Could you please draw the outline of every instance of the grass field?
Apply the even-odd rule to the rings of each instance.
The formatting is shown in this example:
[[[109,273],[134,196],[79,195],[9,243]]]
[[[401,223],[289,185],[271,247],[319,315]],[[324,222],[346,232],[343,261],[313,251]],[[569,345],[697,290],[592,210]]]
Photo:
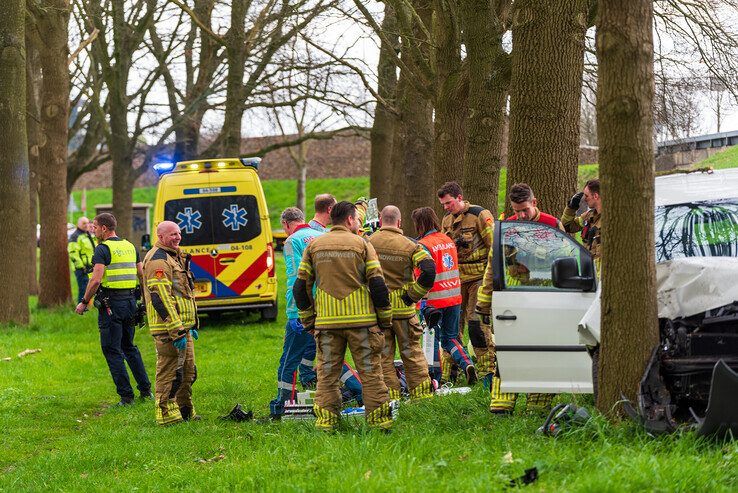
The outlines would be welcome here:
[[[225,317],[217,323],[206,323],[196,347],[199,377],[194,386],[194,403],[204,420],[161,429],[154,424],[153,403],[140,403],[125,409],[110,407],[118,400],[98,344],[95,311],[79,318],[70,307],[53,311],[33,309],[33,324],[28,328],[0,327],[0,358],[12,357],[0,363],[0,491],[54,490],[77,491],[139,491],[184,489],[196,491],[498,491],[529,467],[538,467],[541,479],[525,489],[531,491],[736,491],[738,487],[738,444],[717,445],[699,441],[690,433],[675,437],[652,438],[628,422],[613,427],[598,416],[585,427],[554,439],[535,434],[542,417],[526,415],[520,407],[514,417],[493,417],[487,411],[488,397],[481,387],[464,396],[450,396],[404,405],[391,435],[368,430],[361,421],[343,423],[341,431],[330,436],[315,431],[309,423],[235,423],[218,420],[238,401],[255,412],[258,418],[268,416],[268,403],[275,391],[275,372],[281,349],[284,319],[272,324],[260,323],[255,316]],[[155,357],[150,337],[142,330],[136,338],[152,379]],[[15,355],[28,348],[41,348],[43,352],[19,358]],[[284,268],[280,256],[277,267],[281,277]],[[591,405],[588,395],[578,402]]]

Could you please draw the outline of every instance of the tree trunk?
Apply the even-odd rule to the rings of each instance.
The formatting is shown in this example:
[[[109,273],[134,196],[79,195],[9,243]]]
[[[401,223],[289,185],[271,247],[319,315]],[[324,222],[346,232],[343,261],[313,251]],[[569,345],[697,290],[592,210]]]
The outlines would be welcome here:
[[[466,123],[467,141],[464,163],[463,186],[465,198],[473,203],[482,205],[496,214],[498,206],[498,192],[503,150],[503,136],[506,119],[506,102],[510,80],[510,56],[503,50],[502,39],[505,29],[500,15],[508,9],[510,0],[463,0],[462,11],[466,32],[467,62],[469,66],[469,115]]]
[[[653,71],[653,8],[651,0],[606,0],[599,3],[596,44],[598,63],[597,128],[600,145],[600,169],[602,180],[603,225],[601,350],[598,379],[599,383],[597,408],[604,413],[611,412],[622,393],[634,402],[643,371],[652,350],[658,342],[655,284],[654,233],[654,182],[652,101],[654,92]]]
[[[447,181],[463,182],[463,171],[467,134],[466,127],[468,112],[467,102],[469,86],[469,70],[461,65],[461,50],[460,27],[454,13],[450,11],[448,1],[434,1],[433,28],[434,59],[436,64],[436,78],[433,155],[434,163],[434,181],[433,192]]]
[[[0,174],[3,178],[0,182],[0,248],[5,254],[0,257],[0,267],[4,280],[0,285],[0,323],[10,322],[27,324],[29,320],[27,277],[27,263],[10,253],[17,250],[19,245],[26,245],[29,204],[29,174],[27,150],[26,123],[25,22],[26,7],[24,0],[9,0],[4,3],[3,14],[0,18],[0,106],[3,110],[0,120],[0,153],[3,157],[0,161]]]
[[[393,136],[397,119],[393,108],[388,108],[381,101],[377,100],[373,124],[370,134],[371,149],[370,162],[370,197],[376,197],[380,208],[392,200],[391,192]],[[378,66],[378,94],[386,101],[393,103],[397,89],[397,68],[394,55],[399,46],[398,27],[395,13],[389,3],[385,3],[384,18],[382,24],[382,30],[391,43],[381,42]]]
[[[296,196],[296,207],[297,207],[304,212],[306,211],[306,187],[308,163],[307,157],[308,143],[307,141],[299,143],[298,156],[296,162],[298,170],[298,174]]]
[[[415,208],[428,206],[430,199],[435,197],[435,191],[432,170],[433,136],[432,103],[404,80],[401,72],[398,95],[398,105],[400,112],[400,118],[396,125],[396,131],[394,135],[393,160],[396,164],[393,168],[393,198],[390,202],[400,208],[405,225],[411,224],[411,213]],[[412,230],[408,230],[408,234],[413,234]]]
[[[70,276],[67,249],[66,213],[68,197],[66,189],[69,101],[70,81],[67,63],[68,51],[68,24],[70,12],[68,0],[50,0],[45,5],[46,9],[39,20],[39,29],[41,33],[40,59],[42,68],[41,121],[44,143],[40,148],[41,171],[39,176],[40,184],[39,204],[41,229],[40,248],[40,271],[44,274],[40,277],[39,306],[56,306],[69,302],[71,298]]]
[[[26,41],[26,104],[29,170],[29,190],[28,253],[28,267],[29,295],[37,295],[39,291],[37,265],[38,246],[37,241],[39,179],[40,166],[39,158],[41,139],[40,119],[41,121],[40,103],[41,70],[38,49],[28,35]]]
[[[244,47],[245,39],[244,25],[247,7],[244,0],[234,0],[232,4],[231,19],[231,27],[226,38],[228,43],[226,48],[228,61],[228,69],[226,95],[226,104],[223,127],[221,131],[221,142],[220,151],[222,157],[238,157],[240,153],[243,112],[243,94],[245,55]]]
[[[512,28],[513,43],[510,103],[510,125],[507,188],[518,182],[526,182],[533,188],[541,210],[558,216],[577,186],[579,135],[579,114],[583,69],[584,42],[587,22],[588,4],[586,0],[553,0],[546,2],[531,0],[516,0],[513,5]]]

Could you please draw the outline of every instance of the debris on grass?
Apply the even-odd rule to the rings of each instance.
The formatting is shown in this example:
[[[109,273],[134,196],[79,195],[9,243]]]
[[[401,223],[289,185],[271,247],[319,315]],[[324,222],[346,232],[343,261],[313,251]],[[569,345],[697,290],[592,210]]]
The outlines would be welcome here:
[[[39,348],[35,349],[27,349],[18,354],[17,357],[21,358],[31,354],[40,353],[42,350]]]
[[[13,359],[10,357],[6,357],[2,358],[2,361],[10,361]]]
[[[523,475],[510,481],[509,487],[517,487],[526,485],[530,484],[534,482],[538,479],[538,469],[535,467],[531,467],[533,468],[526,469]]]
[[[513,455],[511,451],[508,451],[502,458],[502,462],[505,464],[511,464],[514,462]]]
[[[218,462],[226,458],[223,448],[220,448],[220,453],[212,457],[207,459],[199,458],[195,459],[194,462],[202,464]]]

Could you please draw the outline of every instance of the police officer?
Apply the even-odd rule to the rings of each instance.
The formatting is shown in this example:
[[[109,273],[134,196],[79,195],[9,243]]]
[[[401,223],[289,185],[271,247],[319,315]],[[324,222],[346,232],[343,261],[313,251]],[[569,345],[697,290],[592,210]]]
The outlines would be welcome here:
[[[474,310],[476,303],[478,289],[481,284],[492,243],[494,219],[490,211],[479,206],[473,205],[463,199],[462,190],[458,183],[452,181],[444,184],[438,191],[437,196],[447,213],[442,220],[442,232],[451,238],[457,246],[462,299],[460,329],[460,339],[465,324],[468,324],[469,335],[476,358],[476,370],[479,377],[488,380],[493,371],[494,361],[494,342],[490,325],[482,322]],[[443,353],[448,365],[453,364],[450,355]]]
[[[411,398],[423,398],[432,396],[433,391],[428,370],[428,364],[420,344],[420,340],[423,330],[416,315],[415,305],[433,286],[436,274],[434,262],[424,248],[419,244],[403,235],[400,210],[396,206],[388,205],[382,209],[380,216],[381,228],[369,237],[369,241],[376,251],[390,296],[392,311],[392,327],[384,330],[385,341],[382,362],[385,383],[389,386],[390,399],[400,399],[401,385],[394,368],[394,358],[397,345],[403,364],[409,392]],[[416,280],[412,277],[416,268],[420,272]]]
[[[75,311],[81,315],[86,311],[92,297],[96,296],[101,347],[120,398],[118,405],[132,404],[134,400],[134,392],[131,386],[125,363],[126,361],[135,379],[142,398],[151,398],[151,385],[140,352],[134,343],[137,288],[142,277],[142,266],[137,249],[129,242],[117,236],[115,230],[117,222],[114,216],[108,213],[101,213],[93,220],[95,235],[99,243],[95,248],[92,258],[93,271],[82,300],[78,304]]]
[[[308,332],[315,331],[318,354],[318,381],[314,408],[317,429],[331,431],[338,425],[341,402],[339,384],[346,347],[350,350],[362,383],[366,419],[369,425],[387,429],[391,427],[392,421],[388,390],[383,378],[381,361],[384,338],[382,330],[392,327],[392,310],[381,267],[373,246],[358,235],[360,226],[355,205],[349,202],[339,202],[331,210],[332,229],[325,234],[313,240],[305,250],[293,291],[302,324]],[[313,295],[313,284],[317,287]]]
[[[429,252],[435,264],[436,275],[434,284],[426,296],[426,308],[422,311],[427,323],[431,324],[432,314],[436,313],[436,339],[446,353],[450,354],[453,362],[457,364],[466,375],[468,385],[473,385],[477,380],[476,369],[467,351],[459,339],[459,329],[460,309],[462,300],[457,251],[455,244],[450,238],[441,232],[438,218],[434,210],[428,206],[413,210],[412,216],[419,238],[418,242]],[[450,365],[448,361],[442,368],[442,380],[448,381],[450,377]]]
[[[566,232],[573,234],[581,231],[581,237],[584,245],[592,255],[598,266],[601,255],[601,240],[600,236],[602,220],[602,207],[600,191],[600,182],[597,178],[587,182],[582,192],[579,192],[571,198],[561,217],[561,221]],[[583,198],[589,210],[578,216],[576,215]]]
[[[78,286],[78,304],[83,299],[92,268],[92,258],[95,246],[93,238],[89,231],[91,224],[87,217],[82,216],[78,220],[76,229],[69,238],[68,243],[68,252],[70,260],[73,264],[75,276]]]
[[[181,233],[178,225],[170,221],[163,221],[157,227],[157,242],[144,258],[144,297],[149,328],[155,342],[157,357],[155,397],[156,401],[155,416],[158,424],[167,425],[198,418],[192,402],[192,385],[197,377],[193,341],[199,338],[194,289],[194,281],[190,268],[191,256],[180,250]]]
[[[540,211],[537,207],[537,200],[530,186],[524,182],[513,185],[510,189],[509,197],[514,214],[506,220],[521,220],[541,223],[563,231],[562,223],[555,217]],[[497,414],[511,414],[514,410],[517,395],[513,393],[502,393],[500,387],[501,381],[498,367],[493,380],[491,390],[490,412]],[[490,260],[485,271],[484,279],[479,289],[475,310],[482,318],[486,324],[489,320],[491,309],[493,278],[493,266],[490,253]],[[507,260],[506,285],[525,284],[530,276],[526,267],[515,260],[515,251],[506,252]],[[526,403],[529,411],[548,411],[553,398],[553,394],[532,393],[527,396]]]
[[[299,319],[299,315],[292,291],[304,251],[309,243],[323,233],[304,222],[304,214],[299,208],[289,207],[282,212],[281,219],[282,227],[289,235],[284,244],[284,255],[287,281],[286,292],[286,309],[287,321],[282,353],[277,372],[277,396],[270,403],[270,417],[274,420],[280,419],[284,413],[285,402],[291,398],[295,387],[298,369],[301,383],[306,388],[315,388],[317,377],[313,367],[316,354],[316,346],[314,336],[306,332]],[[347,400],[355,399],[358,405],[363,405],[361,384],[352,368],[344,361],[342,379]],[[316,198],[316,211],[318,206]]]

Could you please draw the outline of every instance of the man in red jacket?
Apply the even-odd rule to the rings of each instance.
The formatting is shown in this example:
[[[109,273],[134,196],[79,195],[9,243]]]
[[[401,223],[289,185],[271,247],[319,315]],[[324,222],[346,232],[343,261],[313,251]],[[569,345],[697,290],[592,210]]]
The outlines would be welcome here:
[[[564,231],[561,221],[555,217],[540,211],[537,207],[537,201],[530,186],[525,183],[518,183],[511,187],[509,196],[514,214],[506,220],[519,220],[535,222],[539,222]],[[490,411],[497,414],[507,414],[513,412],[516,400],[516,393],[501,393],[499,371],[496,371],[492,381]],[[485,323],[489,320],[491,309],[493,270],[491,260],[487,265],[483,282],[479,290],[475,310],[482,318]],[[529,411],[544,411],[549,409],[554,394],[532,393],[527,396],[527,406]],[[521,264],[515,271],[511,266],[506,273],[507,285],[525,284],[527,271]]]

